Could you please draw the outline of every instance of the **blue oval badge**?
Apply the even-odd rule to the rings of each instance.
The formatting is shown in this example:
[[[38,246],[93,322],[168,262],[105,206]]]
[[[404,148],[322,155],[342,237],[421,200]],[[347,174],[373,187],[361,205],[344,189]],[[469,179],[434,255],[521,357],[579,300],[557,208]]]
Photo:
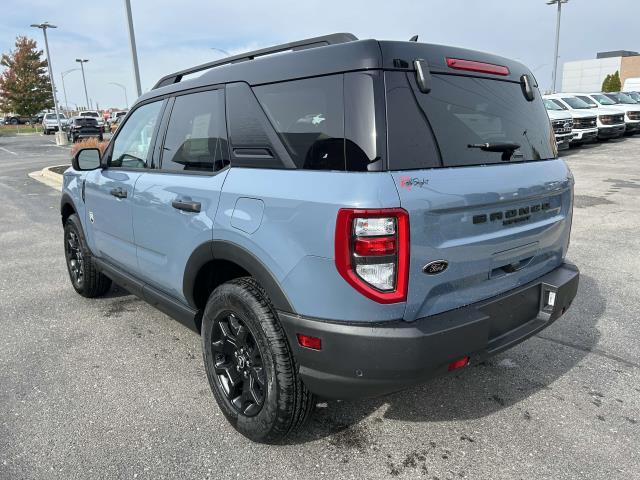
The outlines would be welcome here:
[[[429,263],[423,267],[423,272],[428,275],[434,275],[444,272],[448,267],[448,262],[444,260],[438,260]]]

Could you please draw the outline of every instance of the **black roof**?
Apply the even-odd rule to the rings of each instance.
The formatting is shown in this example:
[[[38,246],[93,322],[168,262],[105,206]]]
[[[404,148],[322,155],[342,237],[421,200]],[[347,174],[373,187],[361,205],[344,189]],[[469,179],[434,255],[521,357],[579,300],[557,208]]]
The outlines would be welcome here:
[[[208,63],[167,75],[160,80],[152,90],[141,96],[138,102],[180,91],[212,85],[242,81],[252,86],[315,76],[355,71],[382,69],[411,70],[413,59],[423,59],[427,61],[432,72],[465,74],[465,72],[452,70],[446,63],[447,57],[491,63],[508,67],[511,73],[507,76],[485,75],[489,78],[518,81],[523,73],[533,76],[527,67],[518,62],[491,54],[453,47],[406,41],[357,40],[354,35],[342,33],[313,38],[247,53]],[[204,72],[196,78],[184,79],[187,75]],[[486,76],[481,73],[472,73],[477,76]]]

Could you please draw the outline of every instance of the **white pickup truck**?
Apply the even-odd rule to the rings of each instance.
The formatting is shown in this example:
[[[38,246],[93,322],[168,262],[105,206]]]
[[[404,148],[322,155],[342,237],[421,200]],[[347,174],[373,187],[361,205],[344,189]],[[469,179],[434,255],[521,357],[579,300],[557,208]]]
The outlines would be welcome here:
[[[562,113],[570,115],[573,119],[572,136],[569,144],[574,145],[592,142],[597,140],[598,135],[597,116],[592,113],[587,113],[576,110],[571,110],[560,101],[550,98],[544,97],[544,104],[550,119],[553,119],[552,114],[556,114]]]
[[[545,97],[553,100],[569,109],[571,111],[577,111],[585,113],[591,113],[597,115],[598,139],[603,140],[620,137],[624,135],[626,128],[624,120],[625,117],[624,112],[616,109],[602,107],[597,104],[592,105],[579,98],[575,94],[561,93],[557,93]],[[582,96],[585,94],[578,94]]]
[[[545,100],[545,106],[552,125],[558,149],[561,150],[569,148],[571,140],[573,139],[573,117],[568,112],[563,110],[560,108],[549,108]]]

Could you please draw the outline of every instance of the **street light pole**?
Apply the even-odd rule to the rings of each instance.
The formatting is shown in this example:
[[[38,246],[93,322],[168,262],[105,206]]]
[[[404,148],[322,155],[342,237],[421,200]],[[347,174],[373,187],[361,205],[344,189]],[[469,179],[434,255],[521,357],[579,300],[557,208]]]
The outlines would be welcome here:
[[[130,0],[125,0],[125,5],[127,18],[131,52],[136,86],[138,98],[142,94],[140,77],[135,36],[132,18]]]
[[[69,109],[64,80],[65,75],[66,75],[74,71],[80,70],[76,68],[62,72],[61,75],[62,83],[64,96],[65,102],[65,108],[68,112]]]
[[[555,45],[554,60],[554,64],[552,78],[552,90],[554,94],[556,91],[558,58],[559,50],[560,32],[562,4],[566,3],[570,0],[548,0],[546,5],[552,5],[557,4],[557,13],[556,36]]]
[[[75,61],[80,63],[80,67],[81,69],[84,87],[86,103],[87,105],[87,109],[91,109],[89,102],[89,98],[88,96],[86,82],[83,64],[89,61],[88,59],[76,59]]]
[[[49,75],[54,103],[54,107],[58,126],[58,131],[56,134],[56,145],[66,145],[66,136],[62,130],[60,115],[56,94],[53,71],[48,43],[47,30],[49,28],[57,28],[57,26],[49,24],[47,21],[41,24],[31,24],[31,27],[42,29],[44,36],[47,60],[48,72]]]
[[[109,82],[109,84],[117,86],[123,89],[124,94],[125,98],[125,108],[128,108],[129,106],[126,87],[122,84],[115,82]]]

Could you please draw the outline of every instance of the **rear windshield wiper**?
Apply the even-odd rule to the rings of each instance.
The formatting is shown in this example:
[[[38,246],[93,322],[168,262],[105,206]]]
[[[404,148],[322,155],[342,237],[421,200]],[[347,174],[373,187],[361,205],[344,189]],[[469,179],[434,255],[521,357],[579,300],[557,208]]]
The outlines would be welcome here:
[[[519,144],[512,142],[496,142],[494,143],[490,143],[468,144],[468,148],[474,148],[490,152],[497,152],[502,153],[502,161],[509,161],[513,155],[514,152],[520,148]]]

